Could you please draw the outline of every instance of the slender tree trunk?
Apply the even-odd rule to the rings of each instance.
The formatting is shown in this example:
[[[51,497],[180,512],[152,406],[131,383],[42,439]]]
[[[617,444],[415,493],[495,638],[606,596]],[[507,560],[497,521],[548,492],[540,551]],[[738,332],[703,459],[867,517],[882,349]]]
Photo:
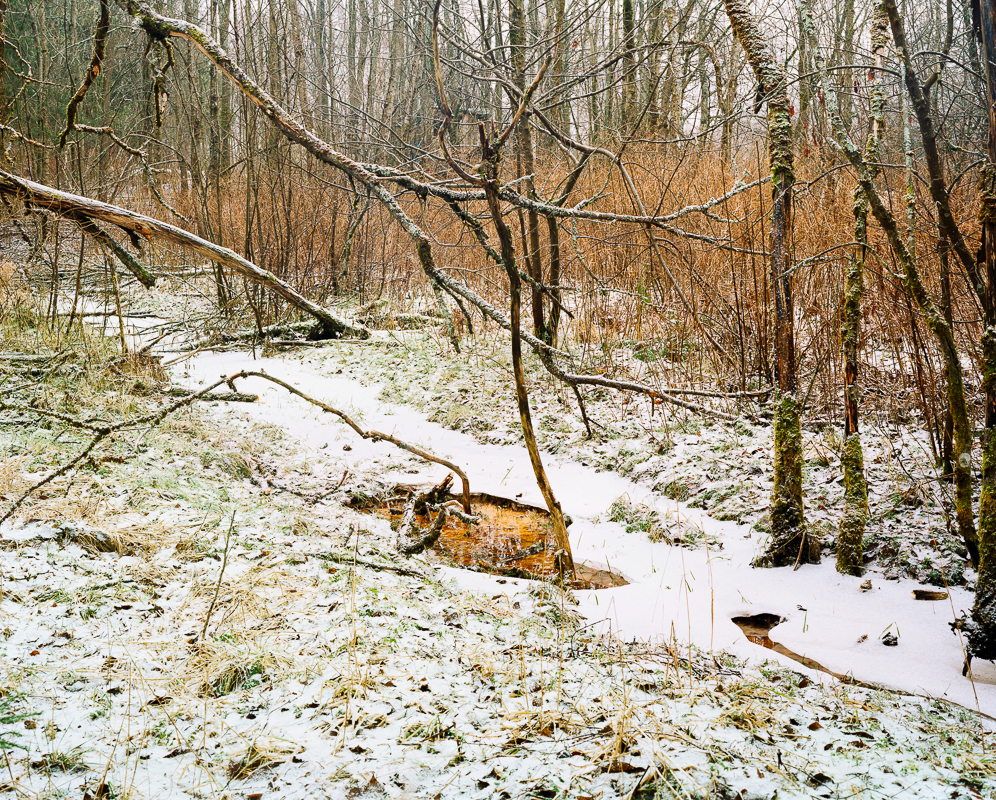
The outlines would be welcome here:
[[[969,645],[969,656],[996,660],[996,10],[994,0],[979,0],[979,29],[982,57],[985,65],[985,92],[989,126],[986,163],[983,168],[980,184],[982,239],[981,255],[986,279],[986,292],[984,300],[985,325],[982,359],[983,387],[985,391],[985,435],[983,441],[982,483],[980,496],[978,577],[971,621],[966,632]]]
[[[869,204],[860,187],[856,187],[854,197],[855,239],[859,244],[858,254],[850,263],[845,286],[844,321],[841,330],[845,360],[845,382],[844,395],[845,417],[842,468],[844,473],[845,505],[839,528],[837,544],[837,571],[858,576],[863,573],[863,536],[868,517],[867,483],[863,467],[863,456],[859,425],[859,401],[860,395],[858,354],[865,262],[868,243],[867,231]],[[885,96],[881,73],[888,39],[888,20],[879,4],[873,17],[871,34],[876,68],[874,85],[871,92],[871,127],[865,146],[865,160],[870,164],[878,163],[881,137],[884,127]]]
[[[767,102],[769,157],[772,179],[770,280],[775,308],[775,353],[778,390],[774,433],[774,483],[771,501],[771,539],[765,551],[755,562],[762,567],[818,562],[820,543],[807,533],[804,522],[802,490],[802,450],[799,401],[796,396],[797,386],[794,343],[791,266],[792,205],[794,178],[791,119],[785,74],[751,14],[746,0],[723,0],[734,32],[744,51]]]
[[[962,263],[984,308],[987,302],[987,291],[984,278],[960,231],[950,207],[948,187],[945,180],[933,121],[930,115],[929,103],[912,64],[904,24],[895,0],[883,0],[895,44],[902,58],[903,77],[920,133],[931,196],[935,204],[941,234]],[[975,564],[979,564],[979,542],[974,520],[972,482],[972,456],[973,440],[964,392],[962,369],[952,329],[938,316],[936,326],[930,323],[937,337],[948,377],[947,394],[953,422],[953,440],[955,499],[955,513],[959,531]],[[912,269],[918,283],[919,277],[914,262]],[[912,244],[907,248],[912,259],[914,255]],[[915,295],[914,300],[923,307]]]
[[[799,8],[798,75],[800,76],[798,85],[799,99],[799,111],[796,124],[796,132],[797,140],[802,146],[803,155],[807,152],[810,137],[811,101],[810,78],[809,78],[811,58],[808,46],[808,41],[802,16],[803,11]]]
[[[521,93],[526,89],[525,62],[526,54],[524,0],[510,0],[509,13],[509,35],[514,83]],[[523,173],[527,176],[523,182],[525,193],[533,199],[537,196],[532,176],[535,171],[535,162],[529,116],[527,111],[521,117],[516,130],[516,134]],[[527,211],[529,245],[527,263],[528,273],[533,280],[539,283],[544,282],[540,248],[539,215],[533,208]],[[542,341],[549,342],[549,332],[546,327],[542,291],[533,285],[531,294],[534,335]]]
[[[481,123],[480,127],[482,148],[482,173],[489,210],[499,238],[502,262],[509,280],[510,296],[511,344],[514,377],[520,419],[527,448],[536,479],[551,516],[556,541],[561,554],[561,564],[563,572],[570,577],[574,578],[574,564],[562,509],[554,494],[544,469],[532,424],[521,350],[521,280],[516,262],[512,234],[504,221],[500,206],[499,193],[500,152],[492,147]]]
[[[634,16],[634,0],[622,0],[622,10],[623,86],[621,108],[621,131],[625,137],[629,132],[629,128],[636,112],[636,70]]]
[[[828,115],[837,144],[856,171],[860,187],[869,205],[869,209],[888,239],[892,251],[902,268],[901,279],[907,292],[919,308],[936,339],[948,375],[947,392],[949,406],[952,412],[956,458],[956,482],[967,476],[967,503],[960,484],[956,498],[956,512],[961,532],[974,563],[978,564],[978,545],[971,513],[971,431],[965,403],[962,369],[953,332],[923,284],[916,262],[901,233],[895,216],[882,200],[872,178],[873,172],[850,138],[837,109],[836,96],[826,75],[826,62],[816,47],[815,29],[810,28],[810,42],[813,47]],[[896,28],[895,9],[890,10],[891,0],[882,0],[895,36]]]
[[[734,117],[734,109],[736,101],[736,92],[740,69],[740,62],[738,56],[740,48],[735,39],[731,44],[726,79],[721,90],[722,102],[720,110],[723,121],[721,135],[721,151],[723,164],[727,167],[731,165]]]
[[[0,0],[0,123],[7,125],[8,115],[8,100],[6,86],[7,65],[5,48],[8,0]],[[0,164],[6,165],[9,161],[6,146],[5,132],[0,128]]]

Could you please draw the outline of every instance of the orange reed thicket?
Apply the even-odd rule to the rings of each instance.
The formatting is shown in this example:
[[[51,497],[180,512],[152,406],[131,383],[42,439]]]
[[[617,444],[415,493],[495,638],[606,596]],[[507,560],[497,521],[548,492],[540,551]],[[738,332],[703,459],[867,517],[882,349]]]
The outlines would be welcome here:
[[[745,191],[703,213],[692,213],[673,221],[674,231],[648,230],[641,224],[564,220],[560,226],[563,302],[574,318],[562,317],[561,340],[602,360],[592,363],[601,370],[616,369],[618,361],[604,354],[622,346],[641,354],[646,379],[668,385],[693,384],[739,390],[771,385],[767,244],[770,186],[764,184]],[[434,307],[409,239],[377,204],[339,185],[338,175],[313,163],[284,165],[279,172],[262,170],[253,185],[237,178],[223,185],[220,211],[193,198],[171,198],[192,219],[203,213],[207,230],[221,230],[224,242],[323,302],[389,299],[399,310]],[[794,225],[794,298],[800,386],[812,415],[836,418],[842,377],[839,333],[844,273],[854,252],[853,181],[847,172],[826,170],[817,152],[798,165]],[[931,335],[898,282],[887,244],[872,224],[863,323],[863,370],[868,410],[898,408],[935,424],[943,404],[943,379]],[[665,215],[728,193],[736,178],[714,151],[668,153],[630,148],[626,165],[648,213]],[[444,202],[403,195],[401,205],[434,238],[436,262],[501,309],[507,304],[507,279]],[[604,161],[593,160],[567,205],[596,196],[587,209],[626,214],[637,213],[620,174]],[[929,199],[918,186],[914,237],[919,266],[928,286],[940,297],[940,269]],[[976,363],[979,309],[958,272],[952,278],[952,306],[958,340],[970,364]],[[568,167],[552,162],[539,170],[535,181],[541,198],[555,196]],[[955,202],[968,235],[975,234],[972,190],[960,189]],[[518,241],[521,269],[524,220],[509,206],[507,219]],[[268,323],[286,313],[279,303],[256,294]],[[906,216],[899,179],[894,176],[888,190],[900,220]],[[468,206],[497,243],[483,202]],[[549,264],[549,240],[541,219],[541,256],[546,269]],[[365,207],[348,255],[345,259],[347,231]],[[722,355],[707,342],[706,329],[723,350]],[[144,210],[162,218],[164,210],[150,206]],[[765,171],[763,148],[758,148],[761,171]],[[969,385],[978,387],[978,378],[969,371]],[[757,178],[756,164],[745,182]]]

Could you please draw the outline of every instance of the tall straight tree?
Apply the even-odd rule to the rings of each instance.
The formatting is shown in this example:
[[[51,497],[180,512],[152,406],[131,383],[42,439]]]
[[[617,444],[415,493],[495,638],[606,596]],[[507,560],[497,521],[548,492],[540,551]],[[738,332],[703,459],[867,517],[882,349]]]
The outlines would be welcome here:
[[[545,321],[542,293],[538,286],[544,280],[540,248],[539,216],[535,209],[529,209],[526,214],[528,221],[528,242],[526,262],[530,276],[535,283],[531,293],[534,335],[542,341],[550,342],[550,336]],[[524,0],[510,0],[509,11],[509,42],[514,83],[522,96],[526,90],[526,41]],[[530,115],[528,111],[521,115],[516,131],[516,137],[522,172],[525,177],[523,184],[529,198],[536,198],[535,184],[532,177],[535,172],[535,161],[530,124]]]
[[[868,247],[868,228],[869,202],[859,185],[854,192],[855,241],[859,243],[858,253],[851,261],[846,278],[843,322],[841,332],[845,360],[844,401],[845,420],[842,465],[845,488],[845,508],[840,523],[837,547],[837,570],[846,574],[861,575],[863,571],[863,537],[868,517],[867,481],[864,473],[862,444],[859,429],[859,375],[858,353],[865,266]],[[888,20],[883,7],[879,3],[872,18],[871,35],[876,72],[870,98],[871,124],[865,146],[865,161],[872,165],[877,164],[884,127],[885,95],[882,70],[888,38]],[[803,42],[808,40],[808,30],[803,30]],[[799,11],[807,20],[805,8]],[[873,166],[873,178],[879,169]]]
[[[996,659],[996,0],[979,0],[976,32],[980,40],[984,70],[986,106],[989,126],[987,146],[987,160],[982,169],[980,184],[980,221],[982,225],[982,245],[979,252],[986,278],[984,301],[985,327],[983,338],[982,370],[985,393],[985,429],[979,515],[979,545],[978,576],[971,621],[966,627],[969,655],[990,660]]]
[[[804,522],[802,490],[802,447],[794,339],[791,266],[791,249],[794,173],[791,115],[786,76],[744,0],[723,0],[734,34],[744,51],[767,104],[767,125],[772,197],[771,222],[770,285],[774,303],[774,342],[777,385],[774,433],[774,483],[770,507],[771,537],[766,549],[755,562],[760,566],[779,566],[819,561],[819,542],[808,534]]]

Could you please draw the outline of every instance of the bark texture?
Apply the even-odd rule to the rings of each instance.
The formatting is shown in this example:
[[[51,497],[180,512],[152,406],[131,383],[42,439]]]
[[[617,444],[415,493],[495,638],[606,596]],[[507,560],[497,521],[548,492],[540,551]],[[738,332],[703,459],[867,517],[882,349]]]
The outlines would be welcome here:
[[[745,53],[767,103],[767,121],[772,192],[770,281],[774,303],[775,360],[779,393],[775,420],[774,481],[771,503],[771,538],[766,550],[756,561],[757,565],[770,566],[818,562],[820,545],[806,531],[803,512],[801,435],[795,364],[790,242],[792,230],[794,172],[791,115],[786,76],[745,2],[741,0],[723,0],[734,33]]]
[[[982,246],[980,250],[986,278],[986,292],[983,304],[986,326],[982,344],[982,371],[985,396],[985,431],[982,456],[982,480],[979,511],[979,553],[975,600],[966,636],[969,656],[996,660],[996,9],[992,0],[980,0],[978,7],[978,31],[985,68],[985,84],[989,127],[987,147],[987,161],[982,170],[979,187],[980,199],[979,221],[982,227]]]
[[[863,537],[868,517],[867,484],[863,466],[863,454],[859,426],[859,402],[860,396],[858,351],[866,253],[868,245],[868,202],[860,188],[856,186],[854,195],[855,239],[859,244],[858,253],[850,262],[845,284],[844,319],[841,332],[845,364],[844,410],[845,418],[842,462],[845,490],[845,506],[839,526],[837,545],[837,571],[858,576],[863,573]],[[878,161],[884,118],[885,95],[881,79],[888,29],[888,21],[883,7],[878,5],[872,21],[871,37],[877,70],[871,94],[871,127],[865,145],[865,160],[873,164]],[[801,10],[803,32],[807,40],[812,29],[808,6]]]

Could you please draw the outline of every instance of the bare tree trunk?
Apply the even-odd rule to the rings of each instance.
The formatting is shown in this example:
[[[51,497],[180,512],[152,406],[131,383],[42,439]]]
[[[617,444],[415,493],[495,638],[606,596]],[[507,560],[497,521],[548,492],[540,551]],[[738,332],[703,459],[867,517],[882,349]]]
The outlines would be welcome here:
[[[513,80],[520,92],[524,93],[526,89],[525,62],[526,54],[524,0],[510,0],[509,13],[509,41],[513,71]],[[536,199],[535,185],[532,176],[536,170],[528,111],[522,114],[516,129],[517,142],[523,172],[527,177],[523,182],[526,195]],[[540,249],[539,216],[533,208],[527,211],[529,243],[527,265],[529,275],[537,283],[543,283],[543,273]],[[546,327],[542,292],[539,287],[534,285],[531,294],[534,335],[542,341],[549,342],[550,334]]]
[[[896,46],[902,58],[904,79],[920,132],[930,189],[942,235],[962,263],[984,308],[988,292],[977,263],[960,231],[951,209],[948,188],[945,180],[933,121],[930,115],[929,103],[913,67],[904,25],[895,0],[883,0]],[[937,327],[930,323],[938,339],[948,378],[948,400],[953,420],[955,500],[955,510],[959,531],[975,564],[979,562],[979,543],[974,521],[972,485],[972,455],[973,441],[964,392],[962,370],[952,329],[938,316]],[[917,284],[920,280],[915,265],[910,263]],[[911,289],[915,301],[922,307],[914,292],[923,290],[922,286],[915,290]]]
[[[791,119],[785,74],[751,14],[745,0],[723,0],[734,32],[744,51],[767,102],[768,141],[772,183],[770,280],[775,306],[775,353],[778,390],[774,435],[774,483],[771,501],[771,539],[765,551],[756,561],[757,565],[774,566],[818,562],[820,543],[807,533],[804,522],[802,490],[802,449],[799,402],[796,396],[797,385],[794,344],[790,243],[792,231],[792,207],[794,176]]]
[[[5,49],[8,0],[0,0],[0,74],[3,78],[0,78],[0,124],[6,125],[9,116],[8,109],[8,100],[6,86],[7,63]],[[6,132],[0,128],[0,164],[7,165],[9,161],[6,145]]]
[[[735,39],[731,44],[726,79],[722,89],[717,88],[722,97],[720,111],[723,120],[721,136],[721,150],[722,158],[724,166],[730,166],[732,158],[734,116],[733,112],[736,101],[736,92],[740,71],[741,63],[738,57],[739,45]]]
[[[808,39],[802,17],[803,12],[800,7],[799,12],[798,76],[800,76],[798,85],[799,99],[799,111],[796,126],[796,133],[797,141],[807,148],[810,134],[811,99],[809,74],[811,59],[808,48]]]
[[[860,187],[856,187],[853,204],[855,216],[855,239],[859,244],[858,255],[851,260],[846,280],[844,308],[845,317],[841,331],[845,361],[844,404],[845,408],[844,449],[842,458],[845,492],[845,507],[840,523],[837,544],[837,570],[843,574],[859,575],[863,573],[863,536],[868,517],[867,483],[863,467],[863,456],[859,425],[858,345],[859,341],[866,252],[868,244],[867,232],[869,204]],[[871,33],[876,71],[871,95],[871,128],[865,144],[865,161],[873,165],[879,161],[880,141],[884,127],[885,92],[882,82],[884,59],[888,38],[888,21],[882,8],[879,4],[873,17]]]
[[[827,79],[825,60],[816,47],[815,30],[811,29],[810,37],[834,138],[848,160],[856,171],[860,187],[869,205],[869,209],[888,239],[891,249],[902,269],[901,279],[906,290],[919,308],[936,339],[948,374],[947,391],[949,406],[952,412],[956,454],[956,482],[959,468],[968,476],[967,505],[964,501],[961,486],[955,499],[960,531],[974,563],[978,564],[978,543],[971,513],[971,432],[965,401],[963,375],[953,331],[927,291],[921,278],[915,260],[905,242],[894,215],[882,200],[872,178],[872,169],[850,139],[837,110],[836,95]],[[896,22],[889,6],[892,0],[882,0],[895,36]]]
[[[203,236],[212,240],[219,244],[224,244],[222,233],[225,227],[222,222],[221,178],[222,164],[222,142],[220,88],[220,77],[217,70],[211,69],[209,81],[209,116],[208,167],[205,185],[205,194],[202,205],[205,207]],[[215,261],[214,268],[216,292],[219,308],[225,310],[229,305],[229,294],[223,269],[219,263]],[[210,7],[210,25],[220,40],[220,3],[216,0],[212,0]],[[213,202],[214,207],[215,221],[213,228],[210,224],[210,214],[207,210]]]
[[[984,300],[985,328],[983,339],[982,370],[985,395],[985,435],[983,441],[983,458],[979,516],[979,548],[978,575],[971,621],[966,630],[969,656],[996,660],[996,11],[993,0],[980,0],[978,29],[985,71],[986,104],[989,126],[986,163],[983,168],[980,184],[982,243],[980,254],[984,264],[986,279],[986,292]]]
[[[636,69],[634,15],[634,0],[622,0],[622,39],[623,59],[622,63],[623,75],[623,86],[620,118],[621,122],[620,127],[621,131],[624,136],[630,133],[628,129],[636,112]]]
[[[512,234],[504,221],[500,206],[499,193],[499,177],[500,151],[493,149],[481,123],[480,132],[482,147],[482,174],[489,210],[499,238],[503,265],[509,280],[510,292],[511,343],[514,379],[520,419],[527,448],[537,482],[549,510],[557,544],[561,554],[562,572],[574,578],[574,564],[562,508],[555,496],[544,469],[532,425],[521,348],[521,280],[515,258]]]

